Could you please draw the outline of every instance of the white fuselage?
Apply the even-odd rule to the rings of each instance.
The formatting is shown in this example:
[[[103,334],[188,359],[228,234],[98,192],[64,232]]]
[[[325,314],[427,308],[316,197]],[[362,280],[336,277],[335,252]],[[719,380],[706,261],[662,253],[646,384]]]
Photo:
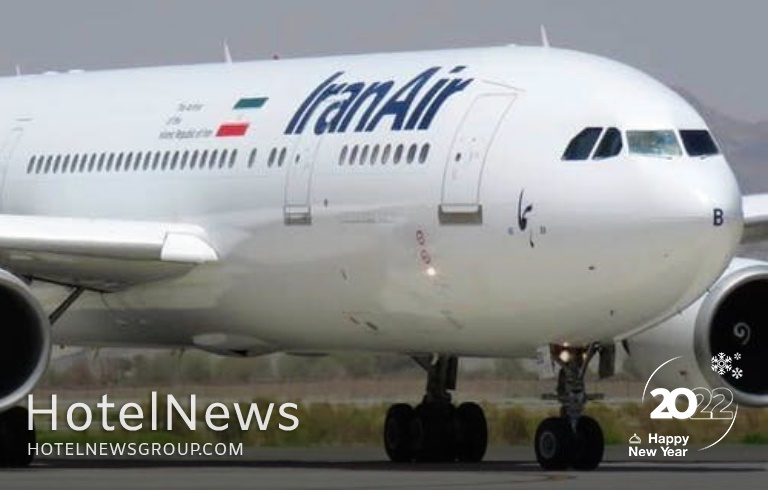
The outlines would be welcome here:
[[[8,214],[180,222],[203,226],[222,260],[199,266],[177,279],[150,283],[113,293],[89,293],[54,326],[54,342],[79,345],[190,346],[243,352],[361,350],[496,356],[523,355],[548,342],[580,343],[618,337],[652,326],[695,301],[725,268],[741,235],[741,199],[733,176],[723,156],[658,158],[623,152],[605,160],[566,161],[561,158],[570,140],[585,127],[632,129],[699,129],[707,126],[690,106],[666,87],[621,64],[555,48],[500,48],[294,60],[20,77],[0,80],[0,130],[4,130],[2,212]],[[201,169],[200,158],[216,150],[217,160]],[[724,223],[713,227],[714,209],[722,210]],[[400,144],[404,147],[398,164],[392,162]]]

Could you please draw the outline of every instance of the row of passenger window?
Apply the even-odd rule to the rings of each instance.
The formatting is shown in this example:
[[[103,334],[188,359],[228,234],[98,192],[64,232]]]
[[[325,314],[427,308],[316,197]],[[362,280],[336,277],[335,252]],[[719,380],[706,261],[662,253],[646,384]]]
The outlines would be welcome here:
[[[394,145],[390,144],[382,145],[377,144],[373,145],[355,145],[349,146],[345,145],[341,150],[338,162],[339,166],[348,165],[378,165],[376,164],[386,165],[390,163],[396,165],[401,163],[411,164],[415,163],[424,164],[429,157],[430,147],[429,143],[425,143],[420,145],[414,143],[407,147],[403,144]]]
[[[195,170],[233,168],[237,161],[238,149],[215,149],[213,150],[157,151],[135,152],[112,152],[54,155],[35,155],[30,158],[27,169],[27,174],[49,174],[111,172]],[[287,148],[271,148],[267,160],[267,167],[282,167],[287,157]],[[258,153],[256,149],[252,149],[248,157],[248,167],[251,168],[255,165]]]

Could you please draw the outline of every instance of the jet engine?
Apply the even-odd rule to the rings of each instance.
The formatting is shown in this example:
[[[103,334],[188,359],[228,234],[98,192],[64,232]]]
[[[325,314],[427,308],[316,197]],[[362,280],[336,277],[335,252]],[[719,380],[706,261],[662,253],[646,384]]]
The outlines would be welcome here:
[[[677,387],[692,388],[702,386],[709,389],[724,387],[732,390],[735,403],[752,406],[768,406],[768,376],[763,363],[768,362],[768,263],[737,258],[709,290],[691,306],[663,323],[623,342],[629,358],[629,364],[644,380],[653,375],[652,385],[661,386],[671,390]],[[654,373],[664,362],[682,355]]]
[[[0,412],[12,407],[24,398],[35,386],[45,372],[50,357],[51,347],[51,339],[49,319],[27,285],[21,280],[9,272],[0,269],[0,361]]]

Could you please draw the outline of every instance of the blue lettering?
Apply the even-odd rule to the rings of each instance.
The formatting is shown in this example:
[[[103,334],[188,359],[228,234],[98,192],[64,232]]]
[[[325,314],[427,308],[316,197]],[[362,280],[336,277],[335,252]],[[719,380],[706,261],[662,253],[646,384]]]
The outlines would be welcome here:
[[[454,95],[463,91],[473,82],[473,78],[442,78],[433,82],[434,77],[442,67],[431,67],[416,76],[397,89],[393,80],[369,82],[335,83],[345,72],[339,71],[321,83],[301,104],[286,128],[285,134],[302,134],[309,122],[314,121],[312,129],[315,134],[342,133],[351,130],[355,132],[371,132],[380,127],[385,118],[392,117],[389,129],[393,131],[410,130],[427,130],[447,100]],[[467,67],[457,66],[448,72],[455,77]]]
[[[413,102],[421,89],[440,68],[436,67],[427,70],[416,77],[396,92],[393,96],[376,115],[365,130],[369,132],[375,128],[383,117],[388,116],[394,116],[394,120],[392,126],[392,130],[401,130]]]
[[[287,134],[301,133],[311,112],[307,112],[307,110],[318,95],[330,84],[344,73],[340,71],[331,76],[318,86],[301,105],[296,113],[291,120],[285,132]]]
[[[465,80],[457,79],[453,79],[448,85],[435,99],[427,110],[426,113],[418,125],[418,129],[424,130],[429,128],[433,120],[440,108],[448,98],[455,94],[464,90],[472,81],[472,79]]]

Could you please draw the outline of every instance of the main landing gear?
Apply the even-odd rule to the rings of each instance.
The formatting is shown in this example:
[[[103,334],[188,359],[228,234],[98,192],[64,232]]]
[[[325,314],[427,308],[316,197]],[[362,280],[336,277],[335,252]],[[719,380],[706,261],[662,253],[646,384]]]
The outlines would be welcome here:
[[[396,404],[391,406],[387,412],[384,429],[384,444],[388,457],[395,462],[451,462],[455,461],[468,462],[480,462],[486,453],[488,435],[486,419],[483,410],[478,404],[469,402],[456,406],[452,403],[449,391],[455,389],[458,364],[457,356],[439,355],[432,357],[417,357],[413,359],[427,371],[428,377],[426,392],[421,403],[414,408],[407,404]]]
[[[0,414],[0,467],[26,467],[32,462],[33,456],[30,451],[30,446],[34,446],[36,441],[36,434],[34,428],[28,431],[28,411],[25,407],[16,406]]]
[[[551,356],[561,367],[558,380],[556,399],[562,404],[560,416],[545,419],[538,427],[535,437],[535,448],[536,458],[541,467],[546,470],[563,470],[570,467],[579,470],[592,470],[598,467],[602,459],[604,450],[604,440],[602,431],[599,425],[593,418],[582,415],[584,406],[589,400],[599,398],[599,395],[586,395],[584,379],[589,362],[600,350],[599,344],[592,344],[587,347],[578,347],[554,345],[550,347]]]

